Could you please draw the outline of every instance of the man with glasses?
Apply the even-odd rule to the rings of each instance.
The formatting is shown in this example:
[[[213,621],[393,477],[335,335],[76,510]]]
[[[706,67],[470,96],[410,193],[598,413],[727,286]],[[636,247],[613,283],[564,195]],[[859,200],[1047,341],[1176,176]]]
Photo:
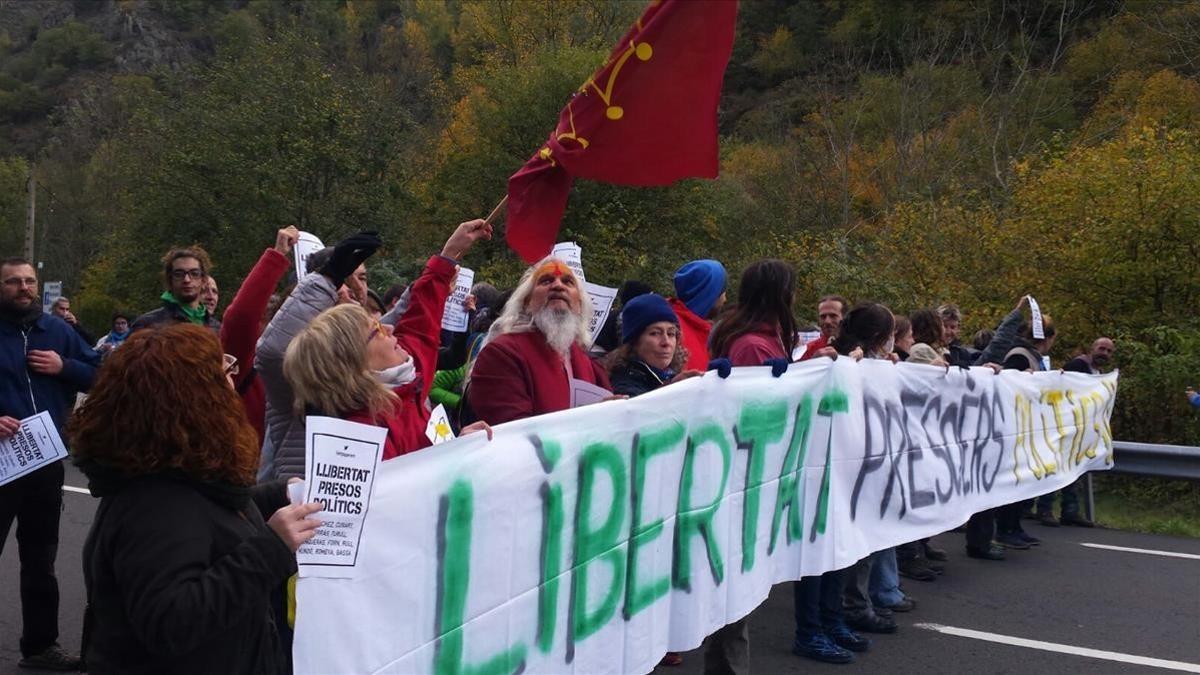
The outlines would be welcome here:
[[[78,393],[89,389],[100,358],[61,317],[43,313],[36,272],[31,262],[20,257],[0,260],[0,440],[13,436],[20,428],[20,421],[41,412],[48,412],[61,434]],[[20,568],[20,591],[23,623],[20,641],[21,667],[58,670],[78,670],[79,657],[68,654],[57,644],[59,592],[54,570],[62,505],[63,463],[58,460],[0,486],[0,551],[15,519]]]
[[[219,322],[201,301],[212,264],[206,252],[198,246],[171,249],[163,258],[163,281],[165,290],[160,298],[163,304],[159,308],[146,313],[136,319],[131,327],[134,331],[163,324],[191,322],[218,331],[220,326]]]

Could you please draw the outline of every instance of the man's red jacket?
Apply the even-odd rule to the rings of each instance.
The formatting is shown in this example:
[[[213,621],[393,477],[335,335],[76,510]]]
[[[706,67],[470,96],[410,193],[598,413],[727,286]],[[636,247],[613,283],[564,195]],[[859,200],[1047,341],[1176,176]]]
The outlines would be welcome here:
[[[487,344],[480,353],[471,372],[467,395],[469,404],[477,418],[492,425],[568,409],[571,404],[570,383],[562,357],[549,346],[540,330],[502,334]],[[572,344],[570,351],[571,368],[574,377],[611,391],[608,375],[602,367],[590,358],[578,344]]]

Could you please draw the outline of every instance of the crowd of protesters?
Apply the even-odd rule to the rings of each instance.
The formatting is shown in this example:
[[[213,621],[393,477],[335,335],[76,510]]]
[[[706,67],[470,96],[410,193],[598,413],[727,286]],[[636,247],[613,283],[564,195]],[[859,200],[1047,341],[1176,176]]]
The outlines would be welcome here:
[[[54,570],[65,473],[60,461],[0,487],[0,547],[15,519],[19,552],[23,667],[98,672],[289,672],[289,582],[296,569],[294,552],[318,527],[316,504],[288,504],[286,485],[305,476],[305,416],[326,415],[387,428],[384,461],[431,445],[425,431],[434,405],[444,405],[458,434],[491,433],[493,425],[570,408],[572,379],[584,381],[618,398],[639,396],[715,369],[766,365],[779,377],[793,360],[849,358],[1029,371],[1047,370],[1058,327],[1044,314],[1037,339],[1023,300],[991,331],[980,331],[969,346],[959,339],[964,317],[951,303],[899,315],[884,305],[828,295],[818,302],[816,326],[799,325],[794,310],[796,276],[791,264],[762,259],[743,270],[734,302],[727,302],[727,269],[715,260],[690,261],[679,268],[666,295],[635,279],[622,283],[612,320],[593,343],[587,320],[593,313],[582,281],[565,261],[550,257],[530,267],[511,291],[476,283],[467,299],[468,329],[460,334],[442,331],[442,315],[463,255],[493,233],[489,223],[477,219],[459,225],[411,284],[389,287],[382,297],[368,289],[367,263],[384,244],[376,233],[359,233],[307,258],[309,272],[280,294],[300,232],[285,227],[249,272],[222,315],[209,256],[198,246],[174,248],[163,257],[160,304],[137,318],[119,312],[98,341],[81,327],[65,297],[43,314],[35,268],[26,259],[10,258],[0,263],[0,439],[16,433],[20,420],[46,410],[59,428],[99,504],[82,558],[87,597],[82,656],[67,654],[58,644],[58,589]],[[848,568],[795,582],[795,654],[824,662],[847,663],[872,646],[867,634],[897,632],[894,614],[918,609],[904,581],[936,582],[948,555],[927,539],[876,552]],[[975,514],[963,525],[967,555],[992,562],[1040,544],[1021,524],[1028,516],[1047,526],[1090,526],[1072,485],[1060,491],[1060,516],[1053,515],[1055,494]],[[745,618],[709,635],[704,650],[707,672],[748,673],[750,646]],[[1113,358],[1114,342],[1102,336],[1063,369],[1101,373]],[[680,664],[680,654],[667,654],[662,665]]]

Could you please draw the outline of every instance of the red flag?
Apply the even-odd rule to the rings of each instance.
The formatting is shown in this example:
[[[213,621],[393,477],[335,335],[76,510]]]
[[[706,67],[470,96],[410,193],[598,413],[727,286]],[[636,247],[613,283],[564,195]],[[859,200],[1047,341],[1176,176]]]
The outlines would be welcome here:
[[[737,0],[652,0],[645,12],[615,48],[605,64],[573,94],[549,139],[508,182],[507,242],[524,260],[533,262],[548,254],[554,245],[574,176],[615,184],[645,186],[665,185],[686,177],[716,178],[718,171],[717,108],[724,72],[733,46]]]

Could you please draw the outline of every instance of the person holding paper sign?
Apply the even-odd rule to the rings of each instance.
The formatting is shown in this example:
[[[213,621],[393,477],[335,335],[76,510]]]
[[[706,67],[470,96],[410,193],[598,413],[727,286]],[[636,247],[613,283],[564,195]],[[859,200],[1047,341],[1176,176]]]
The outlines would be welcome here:
[[[186,323],[137,333],[110,356],[93,389],[68,427],[77,463],[89,479],[89,490],[101,499],[82,554],[88,603],[84,650],[89,672],[202,673],[289,673],[288,661],[271,614],[270,597],[296,570],[294,552],[322,523],[310,516],[320,510],[320,504],[289,505],[284,480],[255,486],[259,443],[236,394],[226,380],[221,347],[212,332]]]
[[[304,415],[295,413],[295,398],[291,387],[283,373],[283,363],[286,350],[295,337],[309,325],[319,313],[339,303],[354,302],[348,285],[359,286],[355,275],[369,258],[383,245],[377,233],[363,232],[346,238],[333,247],[313,253],[306,261],[313,271],[302,278],[267,325],[256,346],[254,363],[263,383],[266,396],[265,419],[268,436],[264,446],[272,449],[273,454],[263,456],[263,474],[269,477],[304,477],[305,435]]]
[[[549,256],[527,270],[489,333],[489,338],[469,374],[465,393],[466,413],[494,425],[571,408],[573,381],[581,381],[591,387],[610,390],[608,375],[601,365],[592,360],[586,351],[590,336],[588,321],[592,314],[591,303],[579,280],[564,261]]]
[[[219,335],[224,352],[234,357],[241,365],[235,380],[235,387],[241,397],[252,425],[258,434],[260,443],[265,439],[265,416],[266,404],[264,387],[254,363],[256,344],[266,325],[265,317],[272,294],[290,267],[290,256],[300,233],[295,227],[290,226],[277,231],[274,246],[265,250],[248,274],[224,313]]]
[[[77,393],[89,390],[100,358],[62,318],[43,313],[36,271],[30,260],[10,258],[0,261],[0,439],[12,436],[20,427],[20,421],[47,410],[60,431],[70,414]],[[58,647],[58,586],[54,570],[58,541],[64,474],[62,461],[56,461],[0,486],[0,551],[15,520],[16,524],[20,569],[20,592],[23,620],[20,642],[23,666],[34,668],[68,669],[78,667],[79,659]]]
[[[1033,338],[1033,327],[1031,322],[1025,322],[1021,325],[1014,345],[1008,352],[1003,362],[1003,369],[1036,372],[1048,370],[1049,355],[1056,338],[1056,328],[1050,316],[1042,313],[1044,338],[1038,339]],[[1039,539],[1030,535],[1023,530],[1020,519],[1024,504],[1020,502],[998,507],[996,511],[996,541],[1006,548],[1018,550],[1027,550],[1040,543]]]
[[[439,255],[432,256],[411,288],[409,306],[394,328],[375,320],[358,305],[344,304],[322,312],[305,327],[287,347],[282,371],[295,395],[295,414],[320,414],[388,428],[383,456],[385,460],[430,446],[425,430],[431,416],[427,401],[436,370],[441,320],[458,260],[477,240],[491,237],[492,227],[481,219],[460,224]],[[486,424],[465,427],[461,434],[490,430]]]

